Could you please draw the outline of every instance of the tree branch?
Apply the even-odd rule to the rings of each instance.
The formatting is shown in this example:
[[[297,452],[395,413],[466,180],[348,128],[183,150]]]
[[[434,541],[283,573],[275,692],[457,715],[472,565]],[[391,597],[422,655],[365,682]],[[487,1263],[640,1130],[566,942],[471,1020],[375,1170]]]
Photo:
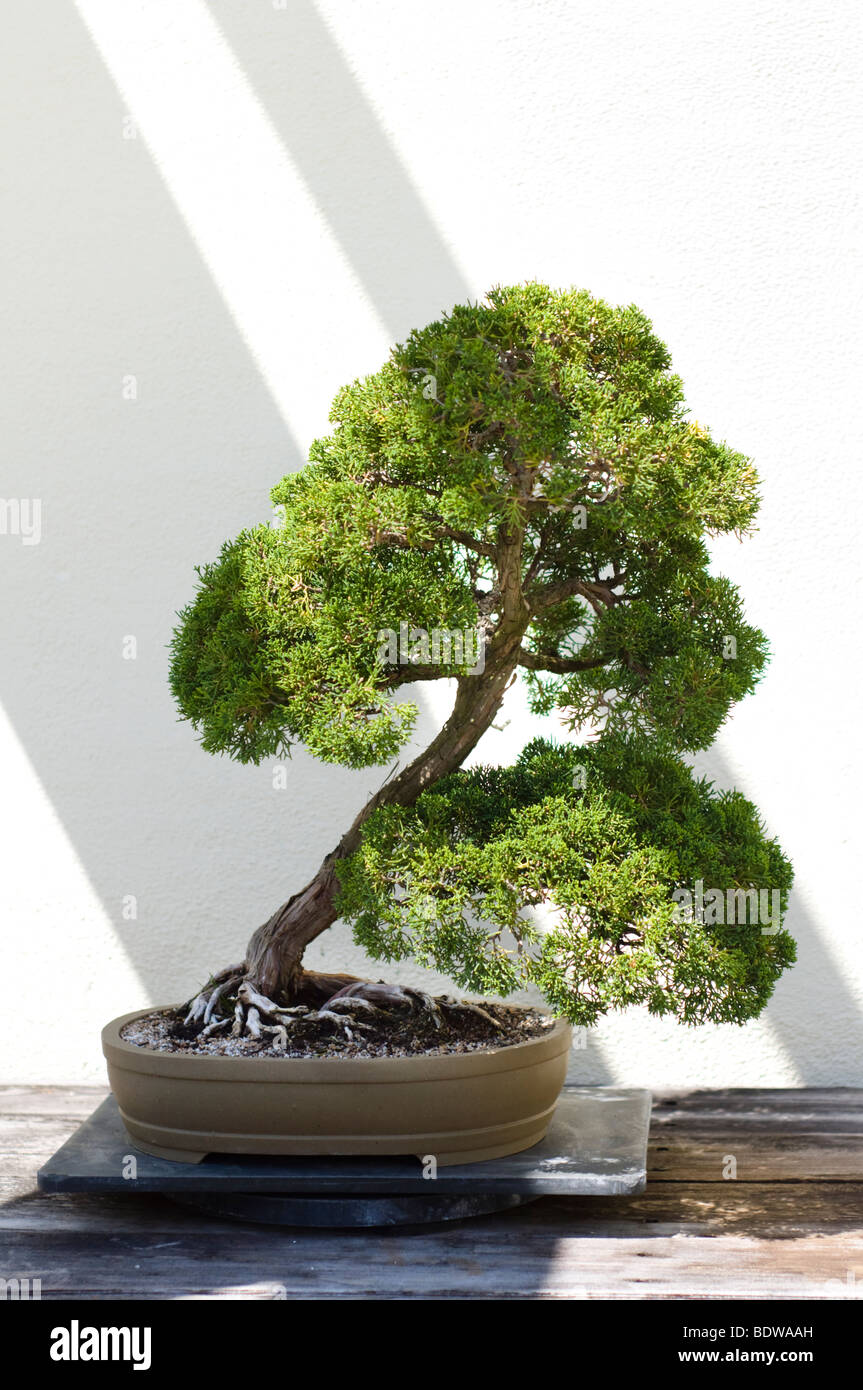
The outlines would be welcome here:
[[[496,550],[492,544],[480,541],[466,532],[461,531],[442,523],[438,529],[438,535],[442,538],[450,539],[481,555],[491,559],[496,559]]]
[[[597,613],[613,606],[621,600],[621,596],[614,593],[611,584],[619,581],[600,581],[590,582],[576,577],[534,588],[527,592],[526,597],[532,613],[540,613],[570,597],[577,596],[583,597]]]
[[[376,689],[390,689],[420,681],[428,681],[446,678],[449,674],[442,664],[425,666],[417,664],[405,663],[383,677],[381,681],[376,684]]]
[[[607,656],[588,658],[565,658],[552,653],[535,653],[523,648],[519,651],[518,664],[528,669],[558,674],[568,674],[590,669],[595,669],[609,664],[613,657]]]
[[[442,522],[438,523],[434,518],[427,518],[433,521],[436,527],[434,536],[426,540],[408,540],[404,533],[397,531],[372,530],[371,541],[374,546],[387,545],[408,550],[431,550],[440,539],[449,539],[480,555],[494,560],[496,556],[496,550],[492,544],[480,541],[469,533],[451,527]]]

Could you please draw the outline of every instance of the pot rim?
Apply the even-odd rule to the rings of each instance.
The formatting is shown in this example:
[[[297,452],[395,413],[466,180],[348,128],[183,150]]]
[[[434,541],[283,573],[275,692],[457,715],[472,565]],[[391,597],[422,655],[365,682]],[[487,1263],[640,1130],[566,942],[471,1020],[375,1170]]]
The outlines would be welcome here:
[[[161,1006],[152,1006],[119,1016],[104,1026],[101,1036],[103,1053],[109,1065],[140,1073],[206,1081],[283,1082],[311,1084],[357,1082],[405,1083],[411,1081],[444,1080],[530,1067],[567,1051],[571,1044],[571,1024],[559,1017],[545,1034],[514,1044],[472,1052],[402,1057],[356,1058],[309,1058],[202,1055],[192,1056],[141,1047],[120,1037],[121,1031],[128,1023],[149,1016]]]

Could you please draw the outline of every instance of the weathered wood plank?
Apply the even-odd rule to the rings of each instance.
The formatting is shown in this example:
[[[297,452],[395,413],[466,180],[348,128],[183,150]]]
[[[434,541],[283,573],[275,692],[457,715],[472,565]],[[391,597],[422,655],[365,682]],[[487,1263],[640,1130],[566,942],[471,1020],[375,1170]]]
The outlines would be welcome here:
[[[810,1136],[771,1136],[767,1142],[748,1135],[701,1136],[684,1133],[673,1137],[659,1136],[648,1146],[648,1178],[665,1181],[727,1181],[729,1176],[753,1182],[772,1181],[863,1181],[863,1145],[852,1148],[839,1137],[826,1135],[817,1140]]]
[[[831,1109],[863,1109],[863,1088],[837,1087],[754,1088],[653,1089],[654,1109],[660,1110],[671,1107],[683,1110],[748,1109],[785,1110],[798,1104],[805,1108]]]
[[[635,1234],[598,1238],[569,1235],[558,1225],[538,1227],[519,1221],[476,1221],[458,1231],[341,1236],[307,1232],[297,1237],[236,1226],[222,1233],[164,1240],[116,1238],[110,1251],[94,1249],[84,1236],[26,1237],[10,1243],[5,1264],[20,1277],[41,1277],[43,1297],[124,1297],[273,1296],[281,1285],[290,1297],[405,1298],[563,1297],[694,1297],[827,1298],[863,1279],[863,1242],[828,1235],[767,1242],[733,1234],[720,1239],[682,1235],[646,1237]]]
[[[731,1111],[717,1108],[714,1112],[705,1108],[689,1111],[673,1108],[663,1109],[654,1105],[651,1116],[653,1126],[657,1132],[684,1128],[688,1130],[707,1133],[721,1129],[765,1136],[786,1133],[804,1133],[819,1134],[823,1132],[846,1133],[852,1140],[863,1137],[863,1111],[801,1107],[797,1112],[790,1106],[761,1111],[753,1109]]]
[[[680,1093],[655,1097],[647,1171],[653,1181],[726,1181],[729,1156],[735,1160],[737,1181],[762,1182],[817,1182],[842,1180],[863,1182],[863,1092],[840,1088],[819,1090],[809,1088],[798,1091],[772,1091],[746,1090]]]
[[[77,1128],[81,1121],[78,1116],[30,1114],[22,1116],[0,1115],[0,1154],[4,1155],[17,1153],[52,1152],[51,1146],[59,1134],[67,1137]]]
[[[648,1181],[728,1182],[727,1174],[735,1170],[727,1161],[732,1158],[736,1165],[736,1181],[752,1182],[811,1182],[836,1181],[863,1182],[863,1137],[829,1134],[765,1134],[737,1131],[699,1133],[697,1128],[683,1125],[674,1129],[658,1129],[652,1125],[648,1156]]]
[[[47,1115],[66,1116],[76,1119],[78,1123],[92,1113],[109,1092],[108,1086],[46,1087],[0,1085],[0,1116]]]
[[[531,1205],[528,1221],[532,1230],[554,1226],[561,1235],[600,1238],[606,1235],[718,1235],[728,1231],[779,1240],[821,1232],[863,1239],[863,1195],[856,1184],[702,1184],[654,1184],[637,1197],[606,1198],[548,1198]],[[229,1230],[223,1221],[185,1208],[156,1195],[100,1196],[60,1194],[47,1198],[32,1190],[0,1210],[0,1246],[9,1233],[41,1235],[86,1233],[91,1239],[185,1234]]]

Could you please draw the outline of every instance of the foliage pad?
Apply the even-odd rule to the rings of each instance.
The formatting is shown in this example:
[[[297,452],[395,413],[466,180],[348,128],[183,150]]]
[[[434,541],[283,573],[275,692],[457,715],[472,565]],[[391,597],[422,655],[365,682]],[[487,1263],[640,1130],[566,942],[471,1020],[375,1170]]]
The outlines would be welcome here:
[[[356,938],[375,958],[398,960],[411,956],[448,974],[470,990],[499,994],[536,984],[556,1013],[586,1026],[610,1009],[644,1003],[653,1014],[673,1013],[685,1023],[744,1021],[764,1008],[779,975],[795,959],[793,939],[775,923],[735,922],[712,926],[685,919],[671,893],[700,879],[709,887],[778,889],[783,913],[793,875],[777,843],[765,836],[755,807],[738,792],[716,792],[678,759],[631,743],[609,741],[579,748],[537,740],[528,745],[512,768],[483,767],[451,774],[409,808],[381,807],[367,823],[362,848],[340,868],[342,912],[354,923]],[[546,929],[539,928],[533,909],[547,903],[555,910]]]

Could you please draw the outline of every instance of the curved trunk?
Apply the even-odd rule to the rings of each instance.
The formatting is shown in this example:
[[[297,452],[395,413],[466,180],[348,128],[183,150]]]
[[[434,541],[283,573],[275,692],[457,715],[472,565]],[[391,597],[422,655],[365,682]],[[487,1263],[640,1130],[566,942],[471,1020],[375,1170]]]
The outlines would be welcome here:
[[[430,746],[405,769],[370,798],[336,848],[326,858],[310,883],[286,902],[255,932],[246,951],[245,972],[265,996],[316,1006],[357,977],[308,973],[301,968],[304,949],[338,918],[335,902],[338,888],[336,864],[354,852],[360,842],[362,826],[376,808],[386,804],[412,805],[424,790],[461,765],[493,721],[514,674],[528,615],[519,587],[510,595],[504,594],[504,606],[511,609],[487,650],[484,674],[459,678],[456,698],[451,715]]]

